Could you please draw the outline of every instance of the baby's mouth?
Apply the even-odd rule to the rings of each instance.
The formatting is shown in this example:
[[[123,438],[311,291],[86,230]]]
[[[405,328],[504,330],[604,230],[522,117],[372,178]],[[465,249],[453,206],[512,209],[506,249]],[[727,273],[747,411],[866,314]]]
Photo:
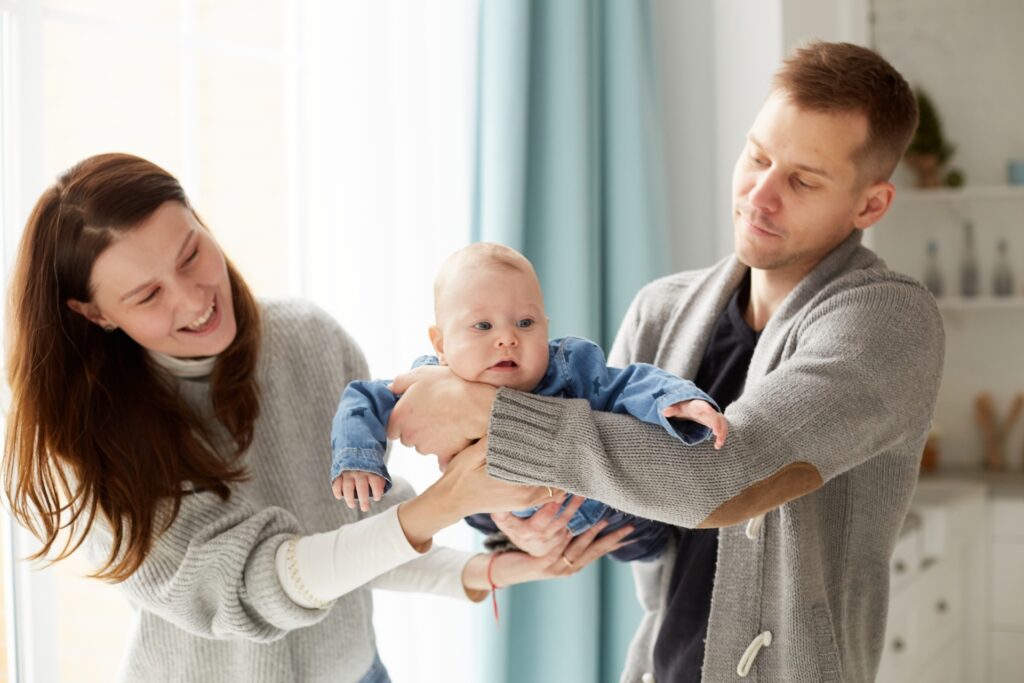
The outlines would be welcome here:
[[[492,368],[501,369],[510,369],[517,368],[518,364],[512,360],[504,360],[492,366]]]

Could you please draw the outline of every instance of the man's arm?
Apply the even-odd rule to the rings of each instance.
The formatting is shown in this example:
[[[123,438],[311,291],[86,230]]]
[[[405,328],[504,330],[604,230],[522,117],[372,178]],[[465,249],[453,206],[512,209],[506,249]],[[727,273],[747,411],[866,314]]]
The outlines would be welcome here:
[[[802,322],[795,341],[779,351],[789,355],[726,410],[731,435],[725,446],[716,452],[709,443],[686,448],[659,428],[626,417],[593,411],[585,401],[547,398],[501,389],[493,405],[489,430],[488,472],[496,478],[523,483],[547,483],[641,516],[695,529],[734,525],[814,490],[823,483],[874,456],[910,441],[920,441],[927,430],[940,378],[944,347],[941,319],[933,302],[922,289],[901,282],[876,282],[839,293],[820,305]]]

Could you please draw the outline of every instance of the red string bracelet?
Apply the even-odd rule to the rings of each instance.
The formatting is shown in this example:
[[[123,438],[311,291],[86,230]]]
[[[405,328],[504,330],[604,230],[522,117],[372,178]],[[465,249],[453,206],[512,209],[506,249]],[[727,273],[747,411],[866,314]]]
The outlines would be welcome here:
[[[491,556],[488,562],[486,573],[486,577],[490,587],[492,600],[493,611],[496,623],[499,623],[499,609],[496,594],[499,587],[494,583],[492,573],[494,563],[497,557],[503,553],[499,551],[500,552],[492,552]]]

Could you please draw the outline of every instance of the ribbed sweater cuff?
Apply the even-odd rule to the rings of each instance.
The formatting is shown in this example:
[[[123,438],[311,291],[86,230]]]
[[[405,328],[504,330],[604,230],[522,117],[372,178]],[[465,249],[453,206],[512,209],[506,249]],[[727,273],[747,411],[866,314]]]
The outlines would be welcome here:
[[[554,482],[555,442],[564,407],[562,401],[500,387],[496,396],[491,413],[488,436],[487,472],[496,478],[519,483],[546,484]]]

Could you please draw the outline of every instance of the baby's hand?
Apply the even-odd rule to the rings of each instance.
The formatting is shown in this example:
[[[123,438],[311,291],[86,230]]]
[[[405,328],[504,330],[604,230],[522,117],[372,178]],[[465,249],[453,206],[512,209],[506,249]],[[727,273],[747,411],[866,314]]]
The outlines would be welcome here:
[[[677,403],[670,406],[663,411],[664,416],[670,418],[676,418],[693,421],[710,428],[715,437],[714,449],[719,449],[724,445],[728,430],[728,424],[724,416],[706,401],[695,399]]]
[[[371,492],[374,501],[379,501],[384,492],[386,480],[377,474],[356,470],[344,471],[344,472],[333,481],[332,490],[336,499],[344,499],[349,508],[355,509],[357,500],[361,510],[365,512],[369,510]]]

